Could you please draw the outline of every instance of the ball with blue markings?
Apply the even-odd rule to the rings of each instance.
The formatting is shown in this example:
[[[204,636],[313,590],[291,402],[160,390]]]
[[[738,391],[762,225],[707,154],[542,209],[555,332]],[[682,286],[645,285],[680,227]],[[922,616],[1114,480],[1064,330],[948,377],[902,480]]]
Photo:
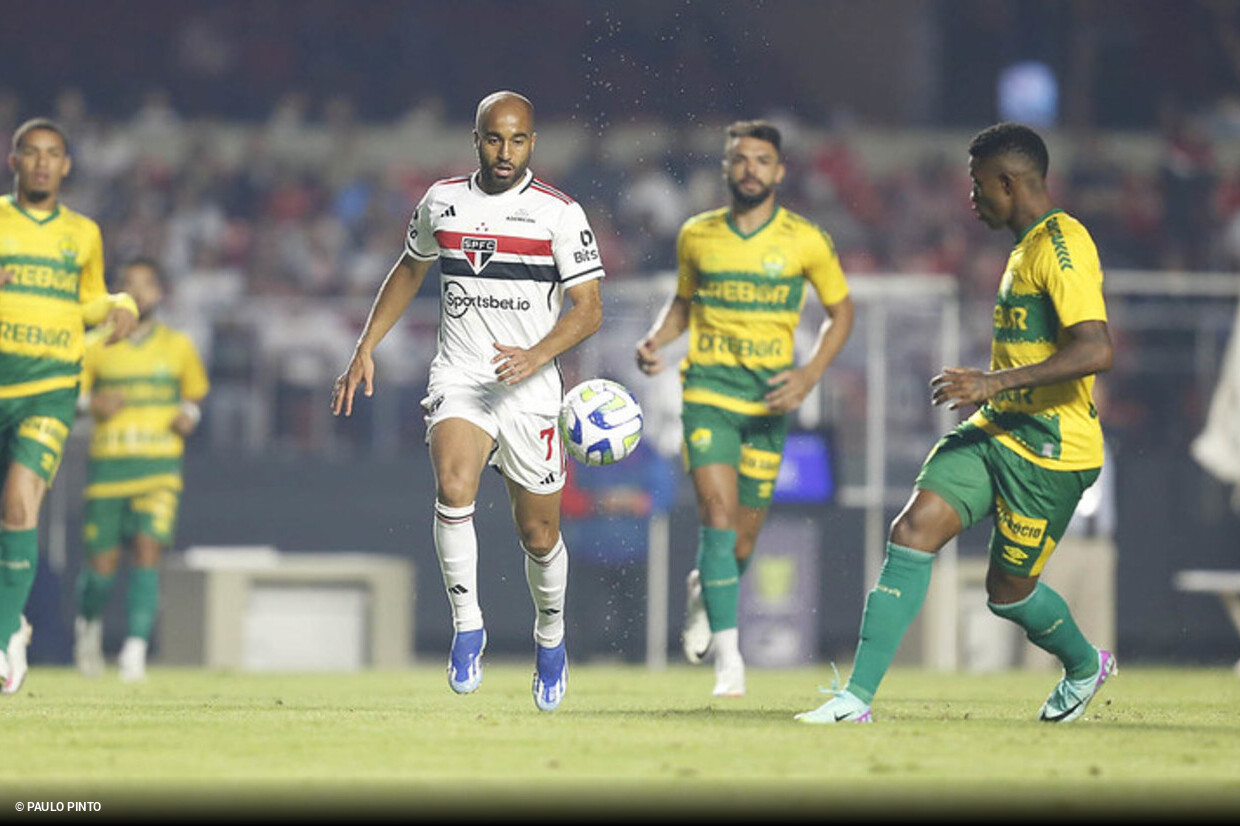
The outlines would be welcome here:
[[[564,398],[559,415],[559,429],[566,453],[585,465],[598,466],[612,464],[631,454],[640,442],[643,425],[643,416],[640,404],[627,388],[615,381],[600,378],[585,381],[570,390]]]

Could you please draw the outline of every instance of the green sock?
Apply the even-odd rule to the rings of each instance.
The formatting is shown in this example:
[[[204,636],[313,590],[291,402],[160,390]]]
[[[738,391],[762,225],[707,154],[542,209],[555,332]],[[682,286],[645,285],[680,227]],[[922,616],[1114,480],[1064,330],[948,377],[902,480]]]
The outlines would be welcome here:
[[[697,562],[709,624],[712,632],[736,628],[739,598],[739,571],[735,556],[735,546],[737,534],[735,530],[700,527],[699,532],[699,542]]]
[[[131,568],[127,601],[128,617],[128,636],[149,640],[153,626],[159,600],[159,568],[153,566],[147,567],[140,566]]]
[[[752,551],[749,556],[743,559],[737,559],[738,573],[738,577],[743,577],[753,559],[754,555]]]
[[[1024,629],[1030,642],[1060,659],[1069,679],[1086,679],[1098,671],[1098,651],[1083,635],[1073,619],[1066,603],[1058,593],[1040,581],[1031,594],[1019,602],[1002,605],[988,602],[988,607],[994,614],[1015,623]]]
[[[37,570],[38,550],[38,539],[37,528],[21,530],[0,529],[0,601],[0,641],[6,644],[10,636],[20,628],[20,618],[24,612]]]
[[[888,669],[907,630],[921,608],[930,583],[934,554],[888,543],[884,562],[877,583],[867,596],[861,626],[860,637],[847,690],[865,702],[870,703]]]
[[[77,592],[78,614],[88,620],[93,620],[101,616],[110,596],[115,578],[115,574],[106,574],[98,572],[88,564],[84,564],[80,570],[77,582]]]

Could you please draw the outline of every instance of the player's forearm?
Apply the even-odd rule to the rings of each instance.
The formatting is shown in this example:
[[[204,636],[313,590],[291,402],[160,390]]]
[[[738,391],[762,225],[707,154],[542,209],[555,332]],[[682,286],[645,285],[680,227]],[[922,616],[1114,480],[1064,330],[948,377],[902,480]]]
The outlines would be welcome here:
[[[664,307],[647,334],[647,338],[656,350],[660,349],[678,338],[688,328],[689,312],[689,301],[675,295]]]
[[[806,365],[817,380],[833,362],[845,345],[853,327],[854,317],[854,309],[850,298],[828,308],[828,316],[820,326],[816,342]]]
[[[1063,347],[1044,361],[1028,365],[990,372],[987,376],[998,383],[999,392],[1012,389],[1038,387],[1057,384],[1104,372],[1111,368],[1113,352],[1104,324],[1100,330],[1094,329],[1074,337]]]
[[[89,326],[94,326],[103,322],[114,308],[126,309],[136,317],[140,314],[135,301],[128,293],[120,292],[116,293],[106,293],[82,304],[82,319]]]
[[[371,353],[402,315],[418,291],[429,265],[403,256],[388,273],[375,299],[357,344],[357,350]]]
[[[546,336],[531,349],[537,356],[540,364],[546,364],[577,345],[598,331],[601,327],[603,315],[601,301],[595,300],[583,300],[575,303],[563,314]]]

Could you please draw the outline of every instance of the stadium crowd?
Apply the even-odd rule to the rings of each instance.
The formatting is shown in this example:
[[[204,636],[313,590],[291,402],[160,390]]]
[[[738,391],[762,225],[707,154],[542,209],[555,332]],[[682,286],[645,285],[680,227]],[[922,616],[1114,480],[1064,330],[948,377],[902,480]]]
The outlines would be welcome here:
[[[276,418],[297,422],[263,431],[288,433],[302,447],[320,442],[326,425],[313,412],[340,356],[350,349],[370,298],[393,261],[410,212],[429,183],[472,164],[467,124],[450,120],[440,100],[429,97],[392,122],[363,122],[348,96],[287,93],[258,121],[219,122],[183,117],[168,94],[152,91],[127,119],[97,116],[83,92],[71,87],[58,94],[49,113],[69,131],[75,165],[66,187],[66,202],[99,220],[110,270],[132,255],[157,254],[168,272],[174,307],[191,303],[211,317],[177,319],[195,336],[222,389],[254,381],[253,330],[240,330],[242,341],[220,340],[217,320],[241,305],[277,301],[286,311],[267,322],[259,342],[277,374]],[[970,215],[966,169],[930,132],[918,152],[876,164],[865,134],[845,124],[824,131],[778,112],[766,113],[786,130],[791,175],[780,193],[785,203],[830,231],[847,273],[954,274],[966,302],[991,302],[1008,248]],[[1061,202],[1092,229],[1107,270],[1231,271],[1240,265],[1240,172],[1216,151],[1235,130],[1222,105],[1212,118],[1180,121],[1157,137],[1155,162],[1132,166],[1113,148],[1114,134],[1085,137],[1061,133],[1058,139],[1072,144],[1062,168],[1052,167],[1052,187],[1062,193]],[[578,195],[591,218],[613,283],[674,268],[676,230],[688,215],[716,206],[721,196],[715,124],[676,129],[651,123],[649,149],[633,148],[590,126],[542,123],[535,169],[542,177]],[[5,140],[26,112],[16,94],[0,90],[0,138]],[[395,372],[416,377],[423,366],[414,360]]]

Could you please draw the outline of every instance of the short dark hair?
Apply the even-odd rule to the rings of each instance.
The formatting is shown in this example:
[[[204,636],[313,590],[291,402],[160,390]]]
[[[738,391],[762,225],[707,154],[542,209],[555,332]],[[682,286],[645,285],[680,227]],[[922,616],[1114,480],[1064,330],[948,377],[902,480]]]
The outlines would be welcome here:
[[[1033,129],[1022,124],[1011,122],[1002,122],[986,128],[979,132],[971,139],[968,150],[971,157],[980,160],[1011,154],[1022,156],[1032,163],[1044,179],[1047,175],[1049,167],[1049,153],[1043,140]]]
[[[142,266],[151,270],[157,280],[162,286],[164,283],[164,276],[162,268],[159,263],[154,257],[143,254],[139,254],[126,259],[121,267],[122,271],[131,267],[138,266]]]
[[[46,117],[37,117],[28,120],[17,127],[12,136],[11,145],[11,150],[16,153],[29,133],[36,130],[46,130],[54,132],[61,138],[67,153],[69,148],[69,141],[63,128],[55,121]]]
[[[782,155],[782,140],[780,131],[776,126],[768,121],[759,119],[737,121],[728,126],[726,132],[728,141],[745,137],[753,138],[765,141],[773,145],[778,153]]]

